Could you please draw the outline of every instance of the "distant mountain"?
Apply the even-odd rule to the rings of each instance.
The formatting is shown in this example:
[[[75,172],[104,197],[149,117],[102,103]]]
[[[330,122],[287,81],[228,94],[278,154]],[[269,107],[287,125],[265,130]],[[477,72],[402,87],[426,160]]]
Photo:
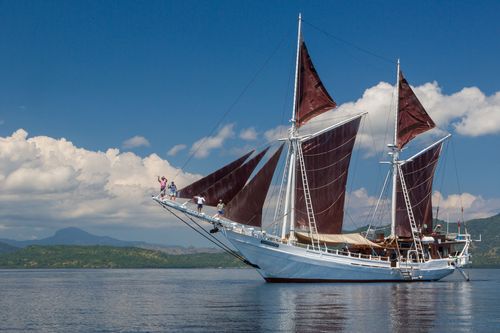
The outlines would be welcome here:
[[[9,253],[14,252],[20,248],[4,243],[0,242],[0,254]]]
[[[221,252],[219,250],[208,248],[195,248],[191,247],[187,248],[176,246],[168,246],[148,243],[140,241],[125,241],[106,236],[97,236],[75,227],[68,227],[57,231],[53,236],[41,239],[19,241],[7,239],[0,239],[0,242],[15,248],[24,248],[33,245],[69,245],[92,246],[99,245],[103,246],[124,247],[133,247],[153,250],[171,254],[182,254],[205,253]]]
[[[20,241],[5,239],[0,239],[1,242],[17,247],[23,248],[32,245],[103,245],[121,247],[132,247],[144,244],[143,242],[136,242],[124,241],[105,236],[97,236],[75,227],[69,227],[57,231],[53,236],[41,239]]]

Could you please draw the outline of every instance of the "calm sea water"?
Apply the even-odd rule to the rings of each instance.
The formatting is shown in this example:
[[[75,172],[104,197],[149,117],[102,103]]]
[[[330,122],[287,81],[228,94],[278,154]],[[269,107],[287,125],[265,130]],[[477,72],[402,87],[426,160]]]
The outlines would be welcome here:
[[[5,332],[214,332],[468,332],[500,332],[500,270],[469,270],[472,282],[465,282],[457,272],[441,282],[351,284],[266,284],[255,271],[250,269],[187,269],[181,270],[159,269],[155,270],[0,270],[0,331]]]

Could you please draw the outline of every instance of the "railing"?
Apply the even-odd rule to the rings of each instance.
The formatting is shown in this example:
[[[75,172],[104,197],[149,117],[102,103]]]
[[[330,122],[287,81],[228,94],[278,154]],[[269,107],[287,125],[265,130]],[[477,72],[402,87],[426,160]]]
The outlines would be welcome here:
[[[268,235],[265,231],[255,230],[255,228],[249,227],[239,223],[224,219],[224,217],[216,217],[203,213],[199,213],[189,206],[195,206],[188,201],[181,203],[169,201],[168,199],[161,200],[157,197],[155,197],[159,203],[179,210],[191,215],[196,216],[214,224],[220,224],[227,228],[239,233],[254,237],[259,239],[268,240],[280,244],[288,244],[288,240],[282,239],[278,236],[272,235]],[[294,246],[303,248],[308,251],[320,254],[324,253],[348,257],[368,260],[390,262],[390,257],[384,256],[369,255],[353,252],[328,248],[325,243],[324,247],[319,247],[312,248],[311,244],[293,243]],[[409,258],[400,257],[398,261],[406,265],[412,263],[416,262],[410,258]]]

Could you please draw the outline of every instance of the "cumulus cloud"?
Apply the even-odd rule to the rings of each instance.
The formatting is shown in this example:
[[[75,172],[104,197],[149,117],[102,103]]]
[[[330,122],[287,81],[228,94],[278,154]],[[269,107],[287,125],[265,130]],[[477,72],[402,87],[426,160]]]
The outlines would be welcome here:
[[[251,141],[256,140],[257,138],[257,132],[254,127],[249,127],[251,128],[244,129],[240,132],[239,137],[244,140]]]
[[[197,158],[204,158],[208,156],[213,149],[219,148],[223,146],[225,140],[234,137],[234,124],[227,124],[220,129],[216,135],[202,138],[194,143],[191,148],[190,151],[193,156]]]
[[[184,144],[178,144],[174,146],[167,152],[168,157],[169,156],[174,156],[178,153],[188,147]]]
[[[443,136],[443,132],[454,132],[461,135],[470,136],[500,134],[500,91],[488,97],[476,87],[465,88],[450,95],[443,94],[437,82],[431,82],[416,87],[412,87],[415,93],[439,128],[431,131],[426,135],[421,135],[420,140],[426,141],[437,136]],[[386,149],[386,144],[392,141],[394,121],[394,103],[395,97],[393,85],[385,82],[381,82],[363,92],[362,97],[355,101],[344,103],[334,110],[323,114],[313,119],[300,130],[305,133],[312,132],[320,128],[347,118],[352,115],[367,112],[364,121],[357,138],[357,142],[369,156]],[[281,137],[286,133],[283,125],[265,132],[266,137],[270,139]]]
[[[44,136],[29,137],[27,132],[21,129],[7,137],[0,137],[0,220],[4,228],[25,226],[49,228],[59,228],[69,223],[84,222],[88,225],[132,225],[144,227],[164,226],[169,223],[167,215],[158,208],[150,199],[151,195],[158,193],[156,175],[166,175],[170,180],[176,175],[175,182],[181,187],[197,179],[199,176],[182,172],[155,154],[142,158],[130,152],[121,153],[118,149],[109,149],[105,152],[88,150],[77,147],[64,138],[56,139]]]
[[[489,217],[498,214],[500,211],[500,198],[484,198],[479,195],[477,196],[469,193],[457,194],[451,194],[446,197],[442,195],[439,191],[435,191],[432,196],[433,204],[435,205],[439,205],[440,209],[439,216],[440,219],[446,219],[450,218],[451,221],[456,221],[461,219],[461,209],[463,206],[465,220]]]
[[[500,198],[485,198],[479,195],[474,195],[469,193],[442,195],[439,191],[435,191],[432,196],[434,218],[439,206],[439,219],[449,219],[451,222],[461,220],[461,209],[463,206],[464,212],[464,219],[468,220],[493,216],[500,212]],[[346,212],[344,221],[344,227],[349,230],[355,229],[366,225],[370,223],[375,226],[382,226],[390,224],[390,209],[391,205],[390,200],[384,196],[379,204],[378,212],[373,212],[378,200],[378,196],[370,195],[365,188],[359,188],[346,194]]]
[[[287,137],[288,133],[289,126],[280,125],[272,129],[268,130],[264,132],[264,136],[268,142],[274,141],[285,138]]]
[[[135,148],[143,146],[147,147],[151,145],[150,144],[148,140],[142,136],[136,136],[130,138],[124,141],[122,145],[123,148],[128,149]]]

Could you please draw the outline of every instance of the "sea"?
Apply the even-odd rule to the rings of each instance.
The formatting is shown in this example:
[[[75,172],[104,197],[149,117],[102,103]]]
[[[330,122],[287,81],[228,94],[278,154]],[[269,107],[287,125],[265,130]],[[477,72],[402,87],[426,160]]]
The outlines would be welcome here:
[[[266,283],[253,269],[124,269],[24,270],[0,270],[0,332],[271,332],[500,332],[500,270],[488,269],[468,269],[471,280],[467,283],[458,272],[438,282],[386,283],[341,283],[307,284],[292,283],[276,284]]]

